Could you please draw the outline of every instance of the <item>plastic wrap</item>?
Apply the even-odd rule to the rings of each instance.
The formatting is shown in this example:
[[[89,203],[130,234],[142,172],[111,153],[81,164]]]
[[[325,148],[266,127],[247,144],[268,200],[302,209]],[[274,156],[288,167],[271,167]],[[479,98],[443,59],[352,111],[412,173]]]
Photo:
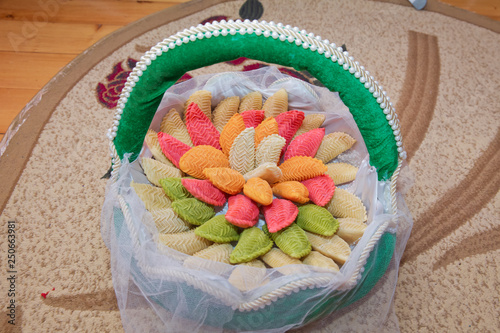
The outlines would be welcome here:
[[[243,283],[236,286],[231,278],[237,266],[192,257],[158,244],[158,233],[151,215],[130,185],[131,181],[148,183],[137,160],[129,164],[127,157],[122,161],[117,182],[110,181],[102,214],[102,235],[110,250],[112,275],[123,324],[126,332],[219,332],[241,331],[282,332],[311,323],[310,329],[319,329],[334,325],[337,331],[349,332],[398,328],[392,306],[399,262],[411,229],[412,222],[401,197],[396,198],[400,209],[393,213],[391,207],[390,182],[378,182],[376,170],[369,165],[369,156],[355,122],[337,94],[282,74],[273,67],[245,73],[228,73],[200,76],[172,87],[166,92],[150,127],[158,131],[162,118],[172,107],[182,114],[184,102],[194,91],[202,89],[212,91],[212,108],[224,98],[236,95],[242,97],[252,91],[260,91],[266,99],[279,89],[285,88],[289,95],[289,109],[297,109],[309,113],[326,113],[324,125],[327,133],[338,131],[346,132],[356,139],[357,143],[350,152],[340,155],[338,161],[346,161],[359,167],[356,180],[347,185],[342,186],[362,199],[368,214],[367,228],[362,238],[352,246],[349,260],[336,272],[305,265],[291,265],[275,269],[245,268]],[[152,155],[145,146],[140,156]],[[321,325],[312,323],[321,319]],[[358,311],[361,315],[350,316]],[[378,284],[373,286],[384,275]]]

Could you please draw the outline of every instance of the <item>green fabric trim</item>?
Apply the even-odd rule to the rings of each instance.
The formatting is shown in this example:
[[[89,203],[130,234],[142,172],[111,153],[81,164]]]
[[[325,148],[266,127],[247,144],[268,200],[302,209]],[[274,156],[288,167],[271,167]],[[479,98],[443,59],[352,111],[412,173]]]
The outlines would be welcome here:
[[[353,115],[366,144],[370,157],[370,163],[378,169],[379,180],[385,180],[391,177],[398,164],[398,152],[393,132],[375,98],[354,75],[324,56],[287,41],[283,42],[262,36],[237,34],[235,35],[219,36],[187,43],[170,50],[157,57],[143,74],[131,93],[126,104],[114,142],[120,158],[126,153],[133,153],[132,160],[137,157],[141,149],[145,135],[165,91],[179,79],[185,72],[217,63],[232,60],[242,56],[257,60],[292,67],[298,70],[306,70],[318,79],[330,90],[339,92],[340,97]]]

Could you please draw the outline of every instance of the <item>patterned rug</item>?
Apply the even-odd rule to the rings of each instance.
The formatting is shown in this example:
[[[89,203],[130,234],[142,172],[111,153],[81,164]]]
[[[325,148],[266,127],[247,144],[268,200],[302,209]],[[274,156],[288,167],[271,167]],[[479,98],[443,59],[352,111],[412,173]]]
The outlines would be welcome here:
[[[72,62],[37,95],[11,127],[13,135],[6,134],[3,143],[6,148],[0,159],[0,221],[2,308],[0,312],[0,326],[3,331],[44,332],[123,332],[111,277],[109,252],[102,240],[99,227],[106,182],[105,176],[110,164],[106,132],[111,123],[118,97],[128,74],[142,54],[159,41],[185,28],[211,20],[253,18],[298,26],[341,45],[371,72],[392,99],[401,120],[410,173],[406,175],[414,183],[406,193],[406,202],[414,220],[414,227],[402,259],[393,306],[402,332],[490,332],[500,330],[500,222],[500,137],[499,80],[500,24],[432,1],[425,11],[417,11],[399,1],[330,0],[300,1],[272,0],[234,1],[212,0],[190,2],[150,16],[105,38]],[[268,65],[248,59],[240,59],[187,73],[182,79],[210,72],[250,70]],[[313,83],[318,83],[306,73],[280,67],[282,72]],[[351,331],[347,328],[315,327],[309,331]],[[9,230],[15,230],[15,238],[8,238]],[[371,331],[368,325],[362,331]]]

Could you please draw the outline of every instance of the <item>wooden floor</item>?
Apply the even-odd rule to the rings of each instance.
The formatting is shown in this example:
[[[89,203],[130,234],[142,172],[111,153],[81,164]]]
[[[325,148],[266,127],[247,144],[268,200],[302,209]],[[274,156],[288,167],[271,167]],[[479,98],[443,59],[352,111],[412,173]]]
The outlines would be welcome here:
[[[152,0],[147,1],[137,0],[0,0],[0,63],[4,64],[4,69],[0,74],[0,140],[15,117],[40,89],[63,67],[75,57],[103,37],[128,24],[150,14],[186,1],[188,0]],[[447,3],[500,21],[500,0],[441,0]]]

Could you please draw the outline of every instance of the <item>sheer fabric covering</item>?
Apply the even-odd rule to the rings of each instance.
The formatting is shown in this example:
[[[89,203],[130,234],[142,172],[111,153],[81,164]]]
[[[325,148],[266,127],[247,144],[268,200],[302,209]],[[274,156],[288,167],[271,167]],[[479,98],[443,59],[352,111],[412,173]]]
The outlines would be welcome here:
[[[353,148],[337,157],[333,162],[345,162],[360,168],[353,182],[337,186],[356,194],[367,208],[367,227],[361,239],[351,245],[351,255],[339,272],[307,265],[291,265],[279,269],[232,265],[189,256],[159,244],[159,236],[153,218],[131,186],[131,182],[148,183],[137,161],[122,160],[117,181],[109,181],[102,212],[101,229],[103,238],[110,251],[113,282],[125,332],[282,332],[307,325],[303,330],[309,332],[334,327],[336,332],[377,331],[399,331],[392,305],[400,260],[413,224],[401,194],[396,193],[397,212],[392,209],[391,185],[390,181],[378,181],[377,172],[369,163],[369,156],[362,137],[354,120],[338,94],[280,73],[275,67],[271,66],[254,71],[227,73],[199,76],[171,87],[165,94],[150,127],[158,132],[163,118],[173,107],[183,116],[185,101],[197,90],[211,91],[213,110],[220,101],[232,96],[242,97],[254,91],[260,92],[265,100],[283,87],[288,92],[289,110],[300,110],[307,114],[326,114],[324,126],[327,134],[335,131],[346,132],[358,141]],[[145,144],[140,156],[151,157],[151,153]],[[234,274],[241,275],[240,283],[233,283]],[[215,211],[223,215],[227,205]],[[262,214],[258,226],[262,226],[264,222]],[[383,271],[375,271],[383,266]]]

